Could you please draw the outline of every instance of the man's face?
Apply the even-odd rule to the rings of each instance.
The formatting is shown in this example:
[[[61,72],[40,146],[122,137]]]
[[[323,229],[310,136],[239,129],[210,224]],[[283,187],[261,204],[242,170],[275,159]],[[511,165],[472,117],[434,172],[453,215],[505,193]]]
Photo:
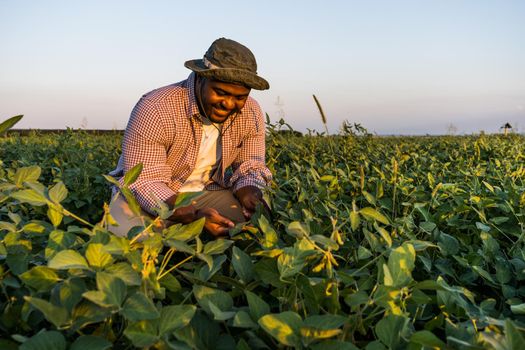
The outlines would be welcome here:
[[[232,115],[240,111],[244,105],[250,92],[250,88],[240,85],[218,81],[217,80],[201,78],[197,88],[197,94],[200,94],[203,109],[209,119],[215,123],[223,123]]]

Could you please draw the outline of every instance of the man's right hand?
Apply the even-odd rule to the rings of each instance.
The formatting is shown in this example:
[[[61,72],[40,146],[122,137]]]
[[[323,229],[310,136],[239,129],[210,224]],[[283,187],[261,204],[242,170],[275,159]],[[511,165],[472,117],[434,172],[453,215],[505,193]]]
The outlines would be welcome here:
[[[197,210],[193,205],[189,205],[189,206],[180,207],[175,210],[168,220],[175,222],[184,224],[188,224],[196,220],[197,218]]]
[[[227,235],[230,229],[236,225],[232,221],[225,217],[219,214],[217,210],[213,208],[203,208],[198,210],[196,214],[197,219],[204,217],[206,218],[205,224],[205,228],[209,233],[215,237]]]

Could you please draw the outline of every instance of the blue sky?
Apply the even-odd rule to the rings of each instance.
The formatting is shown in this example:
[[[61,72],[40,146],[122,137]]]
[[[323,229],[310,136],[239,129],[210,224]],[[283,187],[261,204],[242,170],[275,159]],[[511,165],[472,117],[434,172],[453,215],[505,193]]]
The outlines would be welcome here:
[[[452,124],[458,133],[495,132],[507,121],[525,132],[525,1],[486,0],[352,1],[199,1],[49,1],[0,0],[0,121],[18,113],[26,116],[18,126],[26,128],[124,128],[132,108],[142,94],[158,87],[185,79],[190,71],[183,67],[184,61],[201,57],[215,38],[226,37],[239,41],[252,49],[258,60],[260,74],[270,82],[271,90],[251,92],[274,122],[283,114],[287,122],[301,132],[308,129],[325,130],[311,94],[316,94],[326,113],[330,132],[336,132],[344,119],[360,123],[371,131],[381,134],[445,134]]]

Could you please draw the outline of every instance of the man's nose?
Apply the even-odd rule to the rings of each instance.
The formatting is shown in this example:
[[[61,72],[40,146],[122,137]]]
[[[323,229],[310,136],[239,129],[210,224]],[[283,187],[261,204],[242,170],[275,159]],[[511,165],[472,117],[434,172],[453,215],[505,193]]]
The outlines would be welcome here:
[[[235,108],[235,104],[232,97],[228,97],[224,98],[221,104],[223,108],[228,109],[226,110],[231,110]]]

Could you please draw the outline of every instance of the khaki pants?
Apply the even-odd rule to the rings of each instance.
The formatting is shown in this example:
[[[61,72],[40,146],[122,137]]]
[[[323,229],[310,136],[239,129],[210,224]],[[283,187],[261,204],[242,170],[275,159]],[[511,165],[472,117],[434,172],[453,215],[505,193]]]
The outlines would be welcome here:
[[[206,191],[201,195],[197,197],[193,200],[193,205],[198,209],[209,207],[216,209],[222,215],[237,223],[246,221],[242,213],[242,207],[238,201],[230,190],[220,190],[216,191]],[[129,207],[127,202],[122,194],[118,194],[112,198],[110,206],[110,214],[119,225],[117,226],[110,225],[108,230],[116,235],[122,237],[126,237],[128,232],[132,227],[144,225],[143,217],[150,217],[152,216],[141,209],[141,217],[135,216]],[[173,222],[165,221],[159,226],[162,228],[169,226]]]

